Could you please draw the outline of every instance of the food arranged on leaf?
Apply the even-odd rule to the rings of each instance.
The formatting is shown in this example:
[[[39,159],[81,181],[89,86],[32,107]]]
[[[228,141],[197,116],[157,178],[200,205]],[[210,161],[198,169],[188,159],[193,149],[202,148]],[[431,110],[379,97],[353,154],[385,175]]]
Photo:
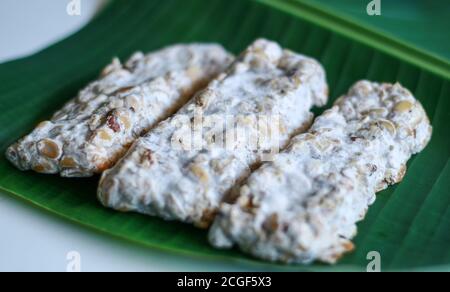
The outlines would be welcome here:
[[[286,263],[335,262],[345,253],[354,248],[352,241],[357,232],[356,223],[362,220],[379,191],[402,181],[405,174],[407,161],[425,148],[431,138],[432,130],[428,117],[419,101],[406,89],[399,84],[383,84],[360,80],[328,110],[314,120],[311,110],[314,106],[324,106],[328,99],[328,87],[324,69],[316,60],[282,48],[275,42],[261,39],[255,41],[236,59],[219,45],[205,44],[177,45],[146,55],[137,52],[123,66],[117,59],[107,66],[99,78],[81,91],[48,121],[40,123],[34,131],[8,148],[6,156],[18,169],[71,177],[85,177],[102,174],[97,195],[103,205],[121,211],[130,211],[191,223],[200,228],[209,228],[209,240],[217,249],[237,246],[243,251],[261,259]]]

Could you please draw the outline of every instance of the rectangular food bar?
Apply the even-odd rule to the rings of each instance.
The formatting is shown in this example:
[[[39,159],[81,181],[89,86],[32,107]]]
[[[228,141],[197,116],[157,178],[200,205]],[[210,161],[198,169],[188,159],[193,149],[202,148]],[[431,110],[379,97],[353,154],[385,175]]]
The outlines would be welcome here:
[[[315,260],[333,263],[344,253],[353,249],[352,239],[356,234],[356,223],[364,218],[369,206],[375,201],[376,193],[402,180],[406,171],[406,164],[410,157],[424,149],[431,137],[432,130],[427,116],[422,106],[409,91],[399,85],[381,84],[362,81],[356,84],[347,95],[339,99],[333,108],[317,118],[309,132],[295,137],[285,151],[276,156],[272,162],[266,164],[254,173],[240,188],[238,197],[233,203],[223,203],[209,234],[210,241],[215,247],[228,248],[236,244],[244,251],[262,259],[291,263],[308,263]]]
[[[220,45],[204,44],[172,46],[147,55],[136,53],[124,66],[116,59],[102,71],[101,77],[82,90],[77,97],[69,102],[48,121],[40,123],[33,132],[10,147],[6,154],[8,159],[21,170],[33,170],[40,173],[53,174],[58,173],[66,177],[84,177],[99,173],[112,166],[124,154],[135,139],[181,107],[199,89],[205,86],[231,64],[232,58]]]
[[[264,154],[279,145],[283,147],[294,134],[310,125],[313,116],[310,110],[313,105],[324,105],[327,100],[328,89],[324,71],[320,64],[314,60],[283,49],[277,44],[266,40],[256,40],[225,73],[210,84],[174,116],[161,124],[135,143],[125,157],[113,168],[104,173],[98,191],[99,200],[106,206],[123,211],[135,211],[150,215],[156,215],[168,220],[177,220],[193,223],[197,226],[205,228],[209,225],[220,202],[238,182],[249,175],[253,166],[261,161]],[[238,134],[233,143],[221,143],[223,137],[231,135],[220,127],[205,127],[204,133],[196,138],[191,129],[196,127],[197,113],[201,113],[204,121],[213,116],[217,119],[224,117],[236,127],[236,133],[246,132],[253,136],[263,128],[253,117],[279,116],[279,139],[270,139],[260,144],[258,149],[251,147]],[[202,147],[191,147],[191,136],[196,143],[201,142]]]

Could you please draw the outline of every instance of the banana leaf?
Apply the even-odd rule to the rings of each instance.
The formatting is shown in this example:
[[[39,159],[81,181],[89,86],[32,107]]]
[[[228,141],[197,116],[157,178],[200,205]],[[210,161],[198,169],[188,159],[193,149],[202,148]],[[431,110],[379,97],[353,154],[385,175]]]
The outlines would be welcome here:
[[[102,208],[95,197],[98,178],[84,179],[66,179],[58,177],[18,171],[0,155],[0,191],[10,194],[59,216],[107,234],[163,251],[185,255],[246,263],[250,269],[263,267],[267,269],[303,271],[365,271],[368,263],[367,256],[370,251],[379,251],[383,270],[450,270],[450,138],[448,129],[450,118],[450,65],[447,61],[423,50],[370,29],[308,2],[297,0],[114,0],[89,24],[76,34],[32,56],[0,65],[0,151],[4,152],[8,145],[31,130],[36,123],[47,118],[89,81],[95,78],[101,68],[115,56],[126,58],[135,50],[151,51],[173,43],[200,41],[220,43],[237,54],[258,36],[279,41],[283,46],[319,59],[326,68],[332,96],[330,104],[356,81],[365,78],[376,81],[400,82],[412,91],[425,107],[434,127],[434,135],[429,147],[409,162],[407,175],[402,183],[379,194],[377,201],[371,208],[365,220],[359,224],[359,234],[355,240],[356,250],[332,266],[317,264],[306,266],[297,265],[287,266],[259,261],[243,254],[237,250],[222,251],[211,248],[206,240],[206,232],[181,223],[169,222],[136,214],[125,214]]]
[[[359,26],[365,26],[374,31],[378,31],[385,35],[399,39],[438,57],[450,60],[450,40],[448,42],[447,31],[450,26],[450,18],[446,16],[450,13],[450,1],[434,0],[422,1],[424,0],[402,0],[388,1],[380,0],[381,15],[371,16],[367,15],[367,6],[372,0],[297,0],[295,1],[313,2],[314,6],[324,10],[331,10],[334,15],[338,14],[345,19],[357,22]]]

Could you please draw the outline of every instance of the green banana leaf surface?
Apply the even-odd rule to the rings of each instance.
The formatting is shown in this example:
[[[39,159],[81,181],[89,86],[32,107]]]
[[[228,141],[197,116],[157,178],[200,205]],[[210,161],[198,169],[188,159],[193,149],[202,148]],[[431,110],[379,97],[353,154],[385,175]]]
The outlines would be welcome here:
[[[450,60],[450,39],[448,35],[448,29],[450,26],[450,19],[448,16],[450,12],[450,1],[436,0],[396,0],[392,1],[379,0],[381,15],[373,16],[368,16],[367,11],[367,7],[373,0],[294,0],[312,4],[322,9],[331,10],[333,14],[339,14],[340,16],[353,21],[357,21],[359,26],[363,25],[368,27],[372,30],[379,31],[386,35],[399,39],[438,57]]]
[[[76,34],[32,56],[0,65],[0,191],[16,196],[57,215],[102,232],[163,251],[227,261],[245,262],[250,268],[262,267],[275,270],[346,271],[364,271],[368,263],[367,254],[372,251],[380,252],[383,270],[450,270],[450,135],[450,65],[446,60],[400,41],[370,30],[315,6],[312,2],[306,4],[298,0],[113,0],[94,20]],[[434,134],[429,146],[420,154],[409,161],[407,174],[403,182],[379,194],[376,203],[371,207],[365,220],[359,224],[359,233],[355,240],[356,249],[334,265],[315,264],[306,266],[266,263],[247,256],[236,250],[223,251],[214,249],[208,244],[205,231],[196,229],[188,225],[135,214],[124,214],[103,208],[95,198],[98,177],[87,179],[70,179],[19,171],[7,162],[3,154],[7,146],[28,132],[40,121],[47,119],[91,80],[96,78],[101,68],[115,56],[125,59],[136,50],[151,51],[171,44],[183,42],[218,42],[234,53],[238,53],[257,37],[264,37],[280,42],[283,46],[318,59],[325,66],[331,91],[329,106],[355,82],[361,79],[388,82],[398,81],[411,90],[423,104],[433,124]],[[325,109],[317,109],[314,113],[319,114]]]

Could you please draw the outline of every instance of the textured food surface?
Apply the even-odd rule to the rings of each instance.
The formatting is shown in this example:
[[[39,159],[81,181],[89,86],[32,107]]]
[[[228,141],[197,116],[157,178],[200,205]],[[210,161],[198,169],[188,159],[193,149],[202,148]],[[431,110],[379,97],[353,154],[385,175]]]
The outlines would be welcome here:
[[[256,40],[227,71],[211,83],[173,117],[163,122],[143,138],[137,140],[128,153],[115,167],[104,173],[99,187],[98,196],[101,202],[106,206],[125,211],[135,211],[151,215],[157,215],[169,220],[179,220],[193,223],[199,227],[206,227],[210,224],[221,201],[237,183],[249,175],[252,167],[263,159],[264,153],[286,145],[290,137],[309,126],[312,120],[310,109],[313,105],[324,105],[327,100],[328,89],[323,68],[317,61],[281,48],[278,44],[265,40]],[[213,117],[220,119],[226,116],[228,124],[233,124],[237,133],[241,131],[250,135],[238,135],[233,142],[222,139],[231,133],[221,127],[203,125],[203,133],[191,141],[192,128],[196,128],[196,120],[200,114],[203,122]],[[244,137],[255,137],[272,128],[269,123],[265,126],[254,120],[263,117],[279,117],[277,123],[278,139],[263,139],[256,150]]]
[[[135,139],[185,104],[192,95],[229,66],[233,58],[221,46],[213,44],[193,44],[172,46],[147,55],[136,52],[123,66],[117,58],[104,69],[99,79],[90,84],[69,102],[48,121],[40,123],[34,131],[9,148],[6,154],[8,159],[19,169],[51,174],[58,173],[67,177],[84,177],[99,173],[112,166],[126,151]]]
[[[233,203],[223,203],[209,234],[210,241],[215,247],[228,248],[236,244],[244,251],[262,259],[292,263],[306,263],[316,260],[333,263],[344,253],[353,249],[352,239],[356,234],[356,223],[364,218],[368,208],[375,200],[375,193],[402,180],[405,174],[407,161],[413,155],[424,149],[431,137],[432,129],[422,105],[404,88],[399,85],[382,84],[360,81],[346,95],[337,100],[334,107],[317,118],[309,132],[295,137],[285,151],[276,156],[272,162],[266,164],[251,175],[238,192],[238,197]]]

